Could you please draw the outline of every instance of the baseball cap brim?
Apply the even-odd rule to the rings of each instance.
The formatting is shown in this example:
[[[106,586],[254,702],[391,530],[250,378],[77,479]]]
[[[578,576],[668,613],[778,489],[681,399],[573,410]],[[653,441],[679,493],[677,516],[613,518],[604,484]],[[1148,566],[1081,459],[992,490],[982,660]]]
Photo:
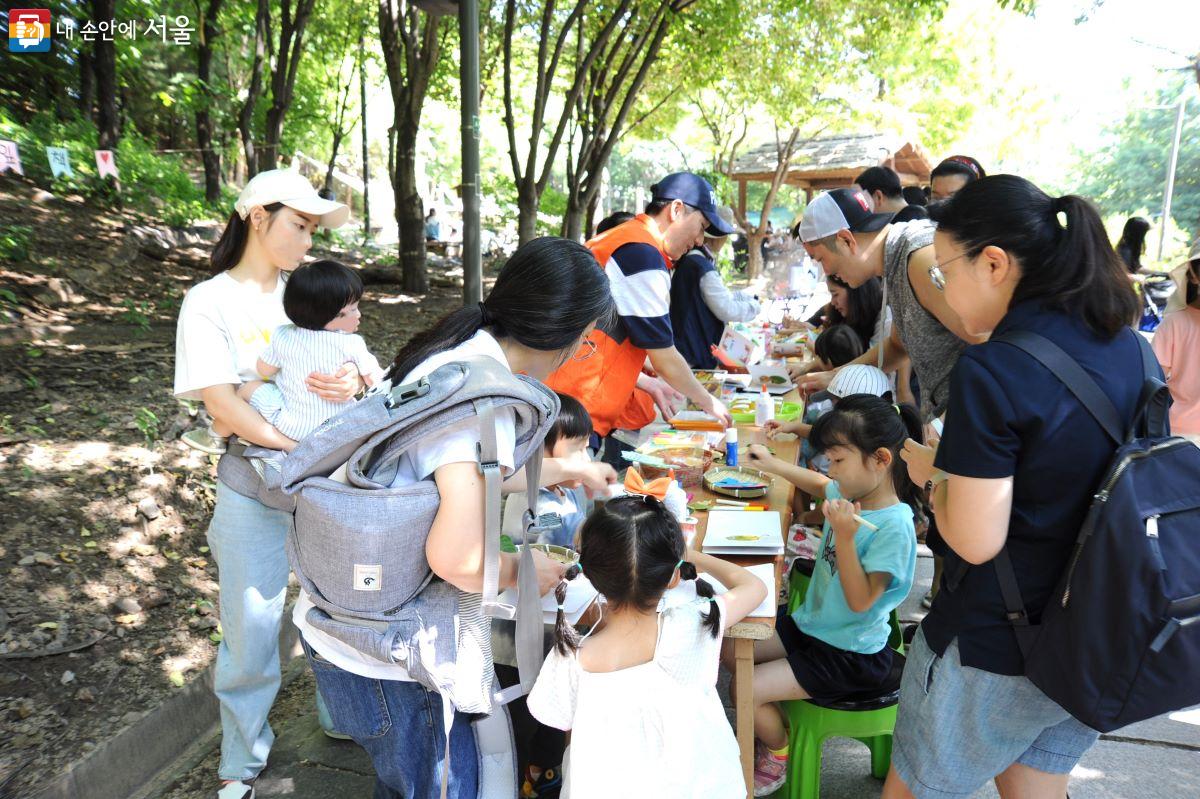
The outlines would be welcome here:
[[[891,222],[895,214],[893,213],[872,213],[851,228],[851,232],[874,232],[879,230]]]
[[[734,229],[733,225],[721,218],[716,209],[710,210],[700,209],[709,224],[704,233],[714,238],[727,236],[733,233]]]
[[[319,217],[319,225],[326,228],[333,229],[339,228],[348,221],[350,214],[349,207],[341,203],[316,197],[304,197],[295,199],[282,199],[277,201],[287,206],[301,212]]]

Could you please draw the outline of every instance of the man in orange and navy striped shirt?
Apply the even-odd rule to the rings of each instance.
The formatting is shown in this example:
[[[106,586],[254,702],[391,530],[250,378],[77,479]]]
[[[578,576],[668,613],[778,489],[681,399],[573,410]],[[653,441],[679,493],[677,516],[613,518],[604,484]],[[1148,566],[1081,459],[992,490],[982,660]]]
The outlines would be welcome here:
[[[733,229],[718,213],[715,193],[708,182],[696,174],[673,173],[651,187],[652,199],[643,213],[586,243],[607,275],[618,312],[617,319],[593,333],[584,348],[595,351],[586,358],[570,360],[550,376],[547,384],[555,390],[576,397],[591,414],[595,434],[603,439],[616,427],[640,427],[654,418],[645,401],[634,397],[647,358],[660,379],[728,426],[732,420],[723,403],[704,390],[675,346],[670,317],[670,269],[673,263],[704,238],[705,231],[714,236],[728,235]]]

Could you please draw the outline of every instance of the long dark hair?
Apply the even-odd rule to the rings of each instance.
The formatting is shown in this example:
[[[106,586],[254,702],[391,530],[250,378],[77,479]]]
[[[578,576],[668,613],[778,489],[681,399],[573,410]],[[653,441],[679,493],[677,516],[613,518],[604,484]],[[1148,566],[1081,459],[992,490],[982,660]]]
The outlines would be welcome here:
[[[851,447],[861,452],[864,461],[882,447],[892,453],[891,478],[898,498],[910,506],[916,515],[921,515],[922,494],[909,478],[906,465],[899,455],[907,437],[923,444],[924,433],[920,415],[916,408],[908,404],[896,405],[885,399],[871,394],[853,394],[841,399],[834,407],[815,422],[810,434],[810,443],[820,453],[836,446]]]
[[[250,226],[248,220],[243,219],[235,210],[230,216],[226,226],[213,249],[210,259],[212,274],[216,275],[237,265],[243,254],[249,236]],[[278,211],[285,207],[283,203],[276,202],[262,206],[271,216],[267,223],[268,228],[273,224],[275,215]]]
[[[483,302],[462,307],[444,316],[431,327],[413,337],[397,354],[386,376],[394,381],[400,380],[433,354],[458,346],[487,326],[497,337],[510,337],[521,345],[540,351],[561,351],[573,346],[591,322],[606,323],[615,309],[607,277],[588,249],[576,242],[554,236],[533,239],[518,248],[502,268],[491,291]]]
[[[1116,253],[1131,273],[1137,273],[1141,267],[1141,257],[1145,248],[1145,240],[1151,226],[1149,221],[1142,217],[1131,217],[1126,221],[1120,238],[1116,246]]]
[[[1098,212],[1086,199],[1071,194],[1053,199],[1027,179],[1012,175],[996,175],[971,183],[945,202],[931,208],[931,217],[941,231],[950,235],[965,248],[966,257],[974,257],[990,244],[1004,249],[1019,260],[1021,275],[1011,301],[1014,305],[1028,299],[1037,299],[1052,308],[1080,317],[1096,333],[1108,339],[1133,322],[1139,311],[1138,300],[1110,243]],[[1065,227],[1059,220],[1060,212],[1066,219]]]
[[[844,315],[830,304],[824,318],[826,325],[845,323],[851,327],[861,340],[864,348],[869,348],[882,306],[882,280],[878,277],[872,277],[856,288],[851,287],[839,275],[828,275],[827,280],[847,290],[848,304],[848,313]]]
[[[630,495],[616,498],[598,507],[585,521],[580,530],[580,567],[592,584],[613,608],[631,608],[645,612],[653,611],[672,580],[677,564],[682,580],[697,580],[696,567],[689,562],[680,563],[685,553],[685,543],[678,523],[670,511],[656,499]],[[563,612],[559,610],[556,621],[555,646],[563,655],[578,648],[579,640],[573,628],[565,622]],[[715,607],[710,607],[703,621],[714,638],[720,634],[720,617]],[[705,581],[696,581],[697,595],[710,600],[713,596],[712,585]],[[560,605],[565,600],[566,584],[565,579],[555,590]],[[566,579],[571,579],[576,575],[569,570]]]

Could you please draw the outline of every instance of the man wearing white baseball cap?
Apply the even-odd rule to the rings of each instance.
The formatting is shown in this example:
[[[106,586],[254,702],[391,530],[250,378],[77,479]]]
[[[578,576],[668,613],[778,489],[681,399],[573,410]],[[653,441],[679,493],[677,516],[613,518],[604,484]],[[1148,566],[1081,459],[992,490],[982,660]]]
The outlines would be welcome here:
[[[958,317],[929,279],[929,269],[934,265],[933,224],[923,220],[893,224],[891,214],[873,213],[869,198],[860,190],[838,189],[816,196],[807,207],[798,230],[806,251],[830,275],[837,275],[853,289],[875,276],[884,278],[884,304],[891,308],[894,320],[890,336],[850,363],[874,365],[885,372],[892,372],[910,358],[920,387],[922,418],[927,422],[943,413],[948,399],[949,375],[963,347],[978,340],[967,333]],[[809,374],[800,379],[800,386],[809,392],[827,388],[837,370]]]
[[[201,401],[216,424],[247,442],[286,451],[296,446],[235,393],[238,385],[257,378],[256,363],[277,328],[289,321],[283,310],[284,275],[299,266],[312,246],[312,236],[318,226],[337,227],[346,222],[350,209],[338,202],[322,199],[306,178],[291,170],[272,170],[258,174],[245,186],[211,257],[214,276],[190,288],[182,302],[177,328],[174,396]],[[280,684],[278,640],[290,572],[284,546],[292,516],[288,499],[262,491],[261,477],[235,447],[219,459],[215,510],[206,537],[218,567],[222,637],[216,660],[214,691],[219,702],[222,728],[218,799],[254,799],[254,781],[266,763],[274,737],[267,718]],[[351,363],[336,374],[310,374],[308,389],[329,401],[350,401],[362,384],[357,370]],[[187,433],[193,446],[213,437],[202,430]]]

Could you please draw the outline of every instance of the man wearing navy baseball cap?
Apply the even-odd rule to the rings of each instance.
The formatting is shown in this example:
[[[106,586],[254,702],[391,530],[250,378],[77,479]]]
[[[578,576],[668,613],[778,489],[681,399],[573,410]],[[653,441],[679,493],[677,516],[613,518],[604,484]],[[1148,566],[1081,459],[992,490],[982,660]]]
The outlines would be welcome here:
[[[714,238],[730,235],[735,228],[720,216],[715,191],[707,180],[693,173],[682,172],[670,174],[651,187],[652,202],[679,201],[689,208],[702,214],[707,224],[703,232]]]
[[[719,215],[712,186],[699,175],[684,172],[669,175],[651,186],[651,199],[643,212],[588,241],[587,246],[606,273],[617,308],[617,318],[595,329],[583,351],[560,367],[546,381],[551,388],[579,399],[591,416],[597,447],[603,438],[608,460],[620,465],[619,442],[611,441],[614,430],[637,430],[652,422],[656,404],[665,419],[670,417],[684,396],[727,426],[733,422],[725,405],[703,388],[676,347],[670,312],[671,269],[690,249],[703,243],[706,231],[721,237],[734,229]],[[648,360],[658,378],[642,373]]]

